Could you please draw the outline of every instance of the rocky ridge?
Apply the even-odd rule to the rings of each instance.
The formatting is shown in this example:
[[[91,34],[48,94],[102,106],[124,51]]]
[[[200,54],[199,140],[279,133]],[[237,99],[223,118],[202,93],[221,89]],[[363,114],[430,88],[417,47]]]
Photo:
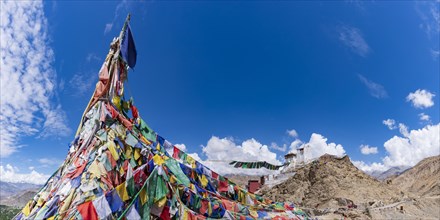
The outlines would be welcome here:
[[[440,219],[440,200],[436,197],[439,187],[438,180],[440,176],[437,168],[438,160],[428,159],[403,173],[398,177],[391,180],[380,181],[366,174],[353,165],[348,156],[340,158],[329,155],[324,155],[315,161],[295,170],[295,175],[284,182],[271,188],[262,188],[259,193],[271,199],[282,201],[293,201],[301,207],[310,207],[306,210],[310,215],[324,219],[344,218],[353,219]],[[420,195],[415,193],[418,191],[424,192]],[[435,197],[426,198],[427,194]]]

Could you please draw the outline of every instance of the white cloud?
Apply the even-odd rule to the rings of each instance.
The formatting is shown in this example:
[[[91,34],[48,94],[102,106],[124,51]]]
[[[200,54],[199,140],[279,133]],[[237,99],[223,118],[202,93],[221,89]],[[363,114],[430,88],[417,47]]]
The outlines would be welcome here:
[[[415,130],[411,130],[406,137],[401,137],[395,136],[384,143],[385,150],[390,154],[384,158],[384,164],[389,167],[394,166],[399,166],[408,165],[412,166],[421,160],[427,157],[431,156],[440,155],[440,141],[439,137],[440,131],[440,124],[435,125],[428,125],[421,129]]]
[[[430,120],[430,116],[424,113],[420,113],[419,116],[420,120],[425,121],[429,121]]]
[[[108,23],[105,25],[104,34],[106,34],[111,31],[112,27],[113,27],[113,23]]]
[[[376,154],[378,153],[378,149],[377,147],[373,147],[368,145],[362,145],[360,146],[361,152],[361,153],[365,155],[372,154]]]
[[[114,25],[116,21],[116,20],[121,18],[121,14],[124,12],[129,12],[130,2],[131,1],[123,0],[121,1],[120,1],[116,7],[115,12],[115,14],[112,22],[108,23],[106,23],[104,31],[104,35],[111,31],[111,30]]]
[[[42,131],[38,137],[46,138],[51,136],[54,134],[58,134],[58,136],[67,136],[70,134],[71,130],[65,125],[67,121],[67,117],[64,111],[62,110],[61,105],[58,105],[57,108],[43,111],[46,116],[46,120],[44,122]]]
[[[89,53],[86,58],[87,62],[95,61],[99,61],[101,60],[100,57],[93,53]]]
[[[71,94],[76,97],[80,97],[86,94],[91,93],[92,93],[94,88],[92,88],[95,84],[97,77],[97,75],[90,72],[83,73],[79,72],[75,74],[74,74],[72,78],[69,81],[69,87],[75,92]]]
[[[303,146],[305,147],[304,154],[305,158],[308,159],[315,159],[325,154],[335,155],[340,157],[345,155],[345,151],[342,145],[333,143],[327,143],[328,139],[321,135],[322,134],[312,133],[312,134],[308,143],[304,143]]]
[[[287,130],[288,135],[295,138],[298,137],[298,134],[295,129],[291,129],[293,130]]]
[[[396,123],[394,119],[385,119],[387,120],[383,120],[383,124],[387,126],[390,130],[393,130],[397,128],[395,124],[396,124]]]
[[[339,29],[339,39],[344,45],[348,47],[355,53],[363,57],[366,57],[370,51],[370,47],[369,46],[363,37],[361,31],[358,29],[353,27],[347,26],[345,26]]]
[[[437,50],[431,49],[431,55],[434,60],[437,60],[438,59],[440,54],[440,50]]]
[[[16,183],[25,183],[40,184],[44,184],[49,177],[49,175],[46,175],[38,172],[33,169],[32,168],[30,173],[19,173],[19,169],[9,164],[5,165],[7,166],[0,165],[0,177],[1,181]]]
[[[415,9],[419,16],[422,21],[419,26],[427,35],[429,39],[439,35],[440,29],[440,16],[438,2],[434,1],[416,1],[416,5]]]
[[[46,167],[55,166],[60,166],[63,162],[64,161],[54,158],[41,158],[37,161],[41,164]]]
[[[370,80],[369,80],[362,75],[360,74],[358,74],[358,76],[362,83],[368,88],[370,95],[374,97],[380,99],[389,97],[384,87],[381,85]]]
[[[55,117],[65,119],[63,116],[63,111],[60,105],[52,103],[53,96],[56,94],[56,74],[51,66],[54,60],[54,55],[53,51],[47,44],[48,40],[47,31],[47,21],[44,14],[43,5],[42,1],[1,1],[1,6],[2,10],[0,22],[0,59],[1,73],[0,77],[1,91],[0,105],[1,110],[0,117],[0,157],[7,157],[18,150],[20,137],[34,135],[40,133],[40,128],[49,120]],[[46,136],[52,136],[65,135],[54,130],[42,129]],[[57,126],[65,131],[71,130],[64,123]]]
[[[228,137],[222,138],[212,136],[208,141],[207,145],[202,148],[203,155],[207,158],[205,161],[201,160],[197,153],[191,154],[196,160],[198,156],[200,162],[222,175],[227,174],[236,174],[259,175],[267,174],[277,172],[275,171],[270,171],[264,168],[258,169],[247,169],[235,168],[228,163],[232,161],[247,161],[245,162],[264,161],[277,165],[282,164],[282,162],[278,160],[276,153],[270,151],[268,146],[263,144],[252,138],[244,141],[240,144],[235,143],[233,139]]]
[[[435,156],[440,154],[440,140],[439,136],[440,130],[440,124],[434,125],[428,125],[421,129],[416,130],[412,130],[408,132],[406,126],[402,124],[402,128],[404,134],[403,137],[395,136],[385,142],[384,145],[387,156],[384,157],[381,163],[367,164],[361,161],[356,162],[355,165],[359,168],[367,172],[378,170],[379,171],[384,171],[392,167],[399,166],[413,166],[426,157]]]
[[[409,103],[409,100],[415,108],[420,108],[420,109],[432,107],[434,104],[433,97],[436,95],[424,89],[423,90],[419,89],[413,93],[409,93],[409,94],[406,98],[406,99]]]
[[[208,160],[226,160],[249,161],[266,161],[270,163],[282,163],[276,159],[276,154],[270,151],[267,145],[264,145],[252,138],[245,141],[240,144],[242,145],[237,145],[232,138],[221,138],[215,136],[211,137],[206,146],[202,148],[203,153],[207,156]]]
[[[290,148],[290,152],[296,152],[298,147],[299,147],[304,144],[303,143],[301,140],[297,139],[295,139],[292,143],[291,141]]]
[[[408,137],[409,135],[408,128],[405,124],[401,123],[399,123],[399,131],[404,137]]]
[[[378,171],[383,172],[389,169],[384,165],[382,163],[378,163],[374,162],[375,163],[368,164],[363,161],[352,161],[353,164],[361,170],[367,173],[373,173],[374,171]]]
[[[287,145],[285,144],[282,145],[284,146],[277,146],[279,145],[274,142],[272,142],[270,146],[270,148],[276,150],[284,152],[287,150]]]

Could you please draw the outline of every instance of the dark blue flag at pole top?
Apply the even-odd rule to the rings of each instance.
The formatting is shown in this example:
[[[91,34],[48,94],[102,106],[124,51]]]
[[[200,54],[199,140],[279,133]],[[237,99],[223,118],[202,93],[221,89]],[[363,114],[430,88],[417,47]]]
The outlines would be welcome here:
[[[122,59],[127,63],[130,68],[134,68],[136,61],[137,54],[134,41],[129,24],[127,24],[120,48]]]

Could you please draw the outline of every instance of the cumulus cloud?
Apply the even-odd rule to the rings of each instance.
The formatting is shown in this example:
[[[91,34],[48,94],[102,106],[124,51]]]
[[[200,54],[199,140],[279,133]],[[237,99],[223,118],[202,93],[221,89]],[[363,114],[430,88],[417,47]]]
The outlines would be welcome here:
[[[405,124],[401,123],[399,123],[399,131],[404,137],[408,137],[409,135],[408,128]]]
[[[335,155],[340,157],[345,155],[345,151],[342,145],[334,143],[327,143],[328,139],[321,135],[322,134],[312,133],[309,142],[302,144],[305,148],[304,153],[305,158],[308,159],[314,159],[319,157],[325,154]]]
[[[276,159],[276,154],[270,151],[267,145],[262,144],[253,138],[246,140],[239,145],[236,144],[232,138],[221,138],[215,136],[211,137],[206,146],[202,148],[203,153],[207,156],[208,160],[227,160],[250,161],[266,161],[270,163],[275,163],[280,164],[281,162]]]
[[[296,152],[296,151],[299,147],[303,145],[303,142],[301,140],[297,139],[296,139],[292,142],[291,142],[290,146],[291,152]]]
[[[1,108],[0,119],[0,157],[6,157],[18,150],[20,137],[38,134],[42,130],[48,136],[66,135],[70,130],[66,125],[66,119],[61,106],[53,103],[53,97],[56,93],[56,74],[51,66],[54,60],[53,50],[48,46],[47,23],[44,13],[42,1],[1,1],[2,12],[0,21],[0,45],[1,49],[0,56],[1,76],[0,74],[1,93],[0,104]],[[56,126],[66,132],[59,132],[55,130],[44,128],[44,124],[54,124],[51,120],[56,117],[62,121]]]
[[[440,140],[439,136],[440,130],[440,124],[434,125],[428,125],[420,129],[408,131],[405,125],[402,124],[402,128],[407,131],[401,132],[403,136],[395,136],[385,142],[384,145],[386,152],[386,156],[383,158],[381,163],[377,163],[367,164],[361,161],[353,162],[356,166],[366,172],[379,171],[384,171],[392,167],[399,166],[413,166],[426,157],[435,156],[440,154]]]
[[[277,143],[273,142],[272,142],[270,146],[270,148],[276,150],[284,152],[287,150],[287,146],[288,145],[284,144],[281,146],[280,147]]]
[[[368,164],[363,161],[352,161],[353,164],[361,170],[367,173],[372,173],[376,171],[383,172],[389,169],[384,164],[375,162],[370,164]]]
[[[433,97],[435,97],[435,94],[423,89],[424,90],[419,89],[414,92],[409,94],[406,98],[407,102],[411,102],[414,107],[416,108],[420,108],[420,109],[432,107],[434,104]]]
[[[383,120],[383,124],[387,126],[390,130],[393,130],[397,128],[395,124],[396,124],[396,121],[393,119],[385,119],[387,120]]]
[[[18,168],[13,166],[9,164],[5,165],[7,166],[0,165],[0,173],[1,181],[16,183],[25,183],[40,184],[44,184],[49,177],[49,175],[46,175],[38,172],[34,170],[32,166],[31,169],[30,173],[20,173]]]
[[[368,145],[362,145],[360,146],[361,152],[361,153],[365,155],[372,154],[376,154],[378,153],[378,149],[377,147],[373,147]]]
[[[244,141],[241,143],[236,143],[234,139],[229,137],[221,138],[213,136],[207,142],[206,146],[202,146],[202,153],[206,160],[202,160],[197,153],[189,153],[190,156],[222,175],[229,174],[263,175],[278,172],[276,171],[271,171],[264,168],[258,169],[247,169],[235,168],[228,163],[234,160],[239,161],[255,162],[253,161],[265,161],[277,165],[282,164],[282,162],[278,160],[276,153],[270,151],[268,146],[263,144],[252,138]]]
[[[419,116],[420,120],[425,121],[429,121],[430,120],[430,116],[424,113],[420,113]]]
[[[295,138],[298,137],[298,134],[296,130],[294,129],[290,130],[287,130],[287,134],[290,136]]]
[[[369,46],[362,35],[361,31],[357,28],[348,26],[345,26],[339,29],[339,39],[344,45],[348,47],[355,53],[363,57],[365,57],[369,54],[370,50]]]
[[[368,88],[370,95],[376,98],[381,99],[389,97],[384,87],[381,85],[370,80],[369,80],[362,75],[360,74],[358,74],[358,76],[362,83]]]

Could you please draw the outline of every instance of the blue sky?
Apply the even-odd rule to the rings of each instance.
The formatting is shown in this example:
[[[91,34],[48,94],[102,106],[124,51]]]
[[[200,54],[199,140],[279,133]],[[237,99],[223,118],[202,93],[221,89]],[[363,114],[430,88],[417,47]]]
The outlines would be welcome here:
[[[52,173],[64,159],[82,113],[94,89],[98,71],[106,55],[112,38],[117,37],[128,12],[132,14],[131,26],[138,53],[137,64],[126,85],[126,96],[132,96],[143,118],[155,131],[213,167],[212,159],[229,160],[227,152],[236,152],[235,157],[244,160],[265,160],[281,164],[283,154],[303,144],[309,144],[317,155],[331,152],[348,154],[357,166],[367,171],[382,170],[395,165],[413,165],[425,157],[439,154],[439,136],[439,4],[435,2],[282,2],[138,2],[133,1],[113,2],[58,1],[44,2],[35,1],[29,5],[19,2],[2,2],[2,33],[16,33],[2,36],[2,119],[1,169],[3,178],[31,176],[41,180]],[[30,17],[28,23],[18,17]],[[15,65],[17,60],[22,60],[22,65]],[[218,169],[228,169],[219,165]]]

